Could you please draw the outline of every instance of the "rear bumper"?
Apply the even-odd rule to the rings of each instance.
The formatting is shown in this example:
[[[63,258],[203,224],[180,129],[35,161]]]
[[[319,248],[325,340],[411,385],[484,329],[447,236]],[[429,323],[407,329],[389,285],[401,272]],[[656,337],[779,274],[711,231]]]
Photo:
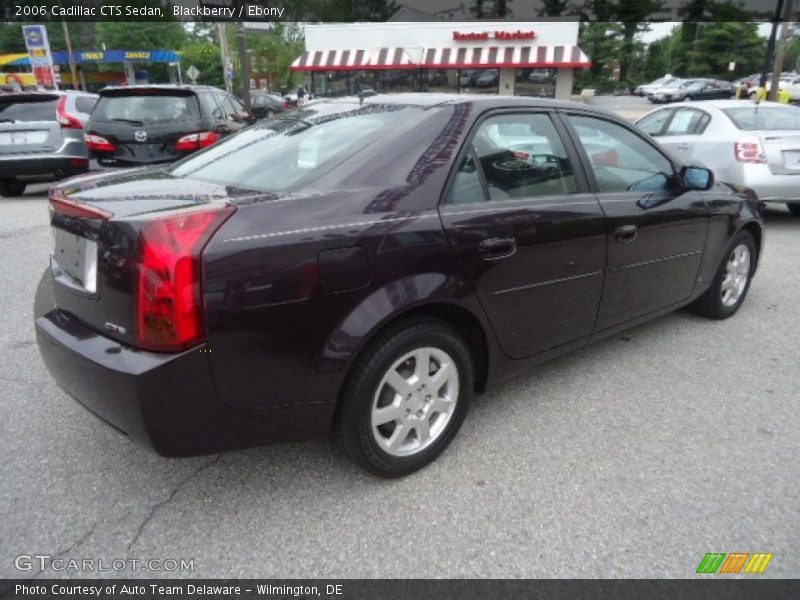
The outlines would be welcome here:
[[[140,444],[164,456],[192,456],[277,442],[318,437],[327,433],[333,406],[328,403],[305,403],[277,406],[267,410],[233,407],[218,401],[205,347],[198,347],[179,354],[162,354],[143,351],[124,346],[91,330],[71,314],[52,306],[52,280],[48,270],[39,285],[35,303],[35,328],[40,353],[48,370],[59,386],[90,411]]]
[[[50,175],[55,178],[86,173],[89,169],[89,161],[87,157],[77,156],[73,157],[51,156],[32,155],[28,156],[16,156],[12,158],[0,158],[0,177],[39,176],[45,176]]]
[[[793,175],[777,175],[770,172],[768,165],[758,164],[743,164],[742,169],[742,183],[744,187],[753,190],[761,201],[772,202],[800,202],[800,173]]]

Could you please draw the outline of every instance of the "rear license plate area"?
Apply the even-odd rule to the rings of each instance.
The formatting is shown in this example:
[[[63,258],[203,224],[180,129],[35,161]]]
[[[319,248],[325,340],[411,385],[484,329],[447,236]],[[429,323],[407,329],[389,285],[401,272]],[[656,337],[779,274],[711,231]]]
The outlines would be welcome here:
[[[800,171],[800,150],[786,150],[782,152],[783,156],[783,164],[786,169],[791,170],[795,170]]]
[[[54,278],[60,283],[78,291],[91,294],[95,294],[97,287],[97,263],[98,253],[97,242],[53,226],[52,230],[54,241],[53,252],[51,256],[51,268]]]

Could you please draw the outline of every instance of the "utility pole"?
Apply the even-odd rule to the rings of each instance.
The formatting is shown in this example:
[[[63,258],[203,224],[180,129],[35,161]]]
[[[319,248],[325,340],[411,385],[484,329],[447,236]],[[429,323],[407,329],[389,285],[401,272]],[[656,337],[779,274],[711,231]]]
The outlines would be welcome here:
[[[219,42],[220,46],[222,67],[223,71],[224,83],[226,91],[230,93],[231,89],[232,83],[228,76],[230,62],[226,29],[226,22],[218,22],[217,25]]]
[[[62,19],[62,23],[68,57],[68,62],[71,74],[72,83],[73,89],[78,90],[79,86],[75,63],[74,60],[71,39],[69,29],[66,21]]]
[[[779,90],[779,84],[780,76],[782,72],[788,37],[789,22],[793,10],[794,0],[784,0],[784,4],[781,19],[782,19],[780,36],[775,57],[772,82],[770,91],[768,96],[768,100],[775,101]]]
[[[772,58],[775,46],[778,22],[780,21],[783,12],[784,0],[778,0],[773,18],[771,31],[766,50],[759,84],[759,88],[765,89],[770,66],[772,62]]]
[[[245,36],[245,30],[243,22],[237,22],[236,27],[236,33],[238,52],[240,64],[241,86],[241,96],[247,111],[252,114],[250,96],[250,71],[248,58],[246,49]]]

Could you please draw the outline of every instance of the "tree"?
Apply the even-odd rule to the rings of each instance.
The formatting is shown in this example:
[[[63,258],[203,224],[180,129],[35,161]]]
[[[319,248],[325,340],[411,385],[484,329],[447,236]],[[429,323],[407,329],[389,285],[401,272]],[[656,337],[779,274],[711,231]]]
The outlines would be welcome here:
[[[219,86],[224,88],[224,76],[221,63],[220,50],[219,44],[200,40],[193,40],[186,43],[181,50],[181,67],[185,75],[187,69],[192,65],[196,67],[200,73],[197,82],[198,84]]]

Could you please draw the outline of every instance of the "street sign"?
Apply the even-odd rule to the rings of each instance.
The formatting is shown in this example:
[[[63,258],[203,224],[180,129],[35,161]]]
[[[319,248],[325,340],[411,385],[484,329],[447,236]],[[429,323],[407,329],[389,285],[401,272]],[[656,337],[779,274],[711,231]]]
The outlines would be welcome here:
[[[194,65],[190,65],[186,72],[187,76],[191,79],[193,84],[196,84],[196,81],[200,74],[200,72]]]
[[[29,56],[30,62],[37,84],[47,87],[56,87],[56,81],[46,27],[43,25],[36,24],[34,25],[24,25],[23,30],[26,46]]]

